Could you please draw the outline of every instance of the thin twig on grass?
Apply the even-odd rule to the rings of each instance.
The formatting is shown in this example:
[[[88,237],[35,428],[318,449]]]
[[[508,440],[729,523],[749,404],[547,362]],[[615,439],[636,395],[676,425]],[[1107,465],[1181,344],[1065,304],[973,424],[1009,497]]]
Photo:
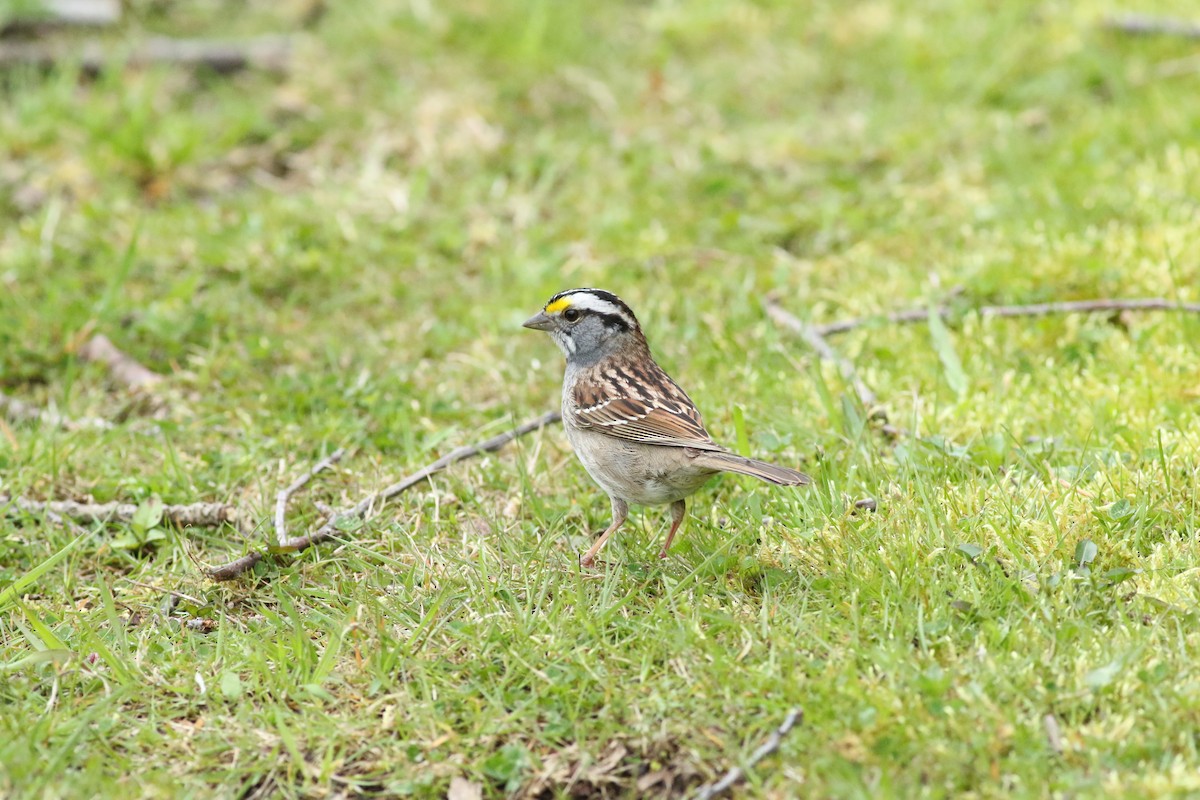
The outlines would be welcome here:
[[[1188,38],[1200,38],[1200,22],[1183,19],[1132,13],[1111,17],[1105,20],[1104,27],[1122,33],[1136,35],[1164,35]]]
[[[98,504],[69,501],[40,501],[0,494],[0,504],[10,505],[25,513],[55,515],[86,522],[131,522],[139,506],[134,504],[114,502]],[[181,505],[165,505],[162,510],[164,519],[180,527],[215,527],[227,523],[236,523],[237,511],[233,506],[221,503],[194,503]]]
[[[202,607],[206,605],[205,601],[175,590],[162,588],[127,577],[123,580],[133,585],[154,591],[163,593],[177,599],[185,600],[192,603],[197,606]]]
[[[84,429],[103,430],[111,428],[112,424],[105,420],[96,418],[69,418],[52,410],[43,409],[19,399],[0,393],[0,414],[12,422],[34,422],[61,427],[68,430],[79,430]]]
[[[775,298],[767,298],[766,307],[768,315],[774,322],[804,339],[813,349],[821,359],[834,364],[842,376],[853,388],[861,403],[872,416],[880,418],[886,422],[886,413],[880,408],[875,394],[862,380],[851,362],[836,352],[828,342],[820,329],[798,318],[783,308]]]
[[[693,800],[709,800],[727,791],[746,778],[746,770],[752,768],[760,761],[778,750],[785,736],[799,723],[803,721],[803,710],[795,707],[787,715],[782,723],[749,757],[744,767],[733,767],[718,781],[701,787]]]
[[[25,42],[0,45],[0,69],[24,65],[48,69],[61,64],[78,64],[83,72],[94,76],[110,65],[144,66],[154,64],[167,64],[194,68],[203,67],[219,73],[227,73],[253,68],[281,72],[287,69],[291,53],[291,41],[285,36],[264,36],[240,41],[229,41],[157,37],[148,39],[124,54],[96,42],[86,42],[80,47],[68,49],[39,42]]]
[[[313,477],[337,463],[345,454],[345,448],[339,448],[330,455],[318,462],[315,466],[277,494],[275,512],[275,528],[277,541],[282,548],[288,540],[286,533],[286,522],[285,518],[287,504],[291,497],[305,486]]]
[[[1136,311],[1179,311],[1189,313],[1200,313],[1200,304],[1173,301],[1163,298],[1112,299],[1104,298],[1092,300],[1068,301],[1021,305],[982,306],[975,310],[982,317],[1010,318],[1047,316],[1056,314],[1129,312]],[[821,325],[810,325],[821,337],[843,333],[879,322],[898,324],[922,323],[928,320],[930,311],[926,308],[915,308],[874,316],[858,317]],[[945,320],[953,314],[949,306],[940,306],[934,310]]]
[[[471,457],[498,450],[518,437],[538,430],[561,420],[560,411],[547,413],[478,444],[459,447],[420,470],[365,498],[351,508],[338,512],[312,533],[288,539],[277,546],[277,552],[296,552],[332,538],[337,534],[339,522],[360,519],[368,519],[380,504],[400,494],[454,464]],[[233,579],[250,570],[266,556],[264,551],[253,551],[222,566],[205,569],[207,574],[213,580],[221,581]]]
[[[43,28],[72,25],[101,27],[114,25],[121,20],[121,0],[42,0],[28,8],[22,3],[13,4],[15,8],[6,8],[6,13],[0,23],[0,35],[9,35],[14,33],[35,32]]]
[[[886,412],[882,407],[871,410],[877,402],[875,394],[859,377],[852,363],[840,355],[825,338],[881,322],[892,324],[908,324],[928,321],[931,311],[927,308],[914,308],[873,316],[859,317],[818,325],[805,322],[783,308],[775,297],[769,297],[766,303],[767,314],[774,322],[805,339],[821,359],[834,363],[845,380],[852,385],[861,402],[875,418],[884,421],[883,431],[893,436],[902,432],[887,424]],[[974,310],[982,317],[1010,318],[1047,316],[1056,314],[1149,311],[1176,311],[1200,314],[1200,304],[1179,302],[1161,298],[1142,298],[1120,299],[1103,298],[1091,300],[1067,301],[1022,305],[983,306]],[[952,315],[951,307],[943,305],[932,310],[944,320]]]
[[[121,350],[104,334],[96,334],[78,350],[78,355],[85,360],[105,364],[114,381],[134,391],[147,391],[164,378],[143,365],[134,358]]]
[[[56,524],[71,531],[78,536],[89,533],[88,531],[71,519],[55,512],[47,508],[44,512],[46,517]]]

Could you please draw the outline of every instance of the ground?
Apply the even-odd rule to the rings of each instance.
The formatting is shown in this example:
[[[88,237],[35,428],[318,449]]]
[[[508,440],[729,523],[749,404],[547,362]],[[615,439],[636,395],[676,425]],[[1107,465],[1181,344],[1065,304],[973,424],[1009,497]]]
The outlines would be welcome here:
[[[1200,112],[1196,39],[1125,35],[1103,25],[1119,8],[1105,2],[563,2],[259,3],[133,1],[118,32],[49,35],[103,39],[119,50],[153,34],[231,38],[282,32],[297,36],[290,70],[218,75],[173,67],[3,72],[0,85],[0,391],[46,409],[115,422],[108,431],[11,422],[0,425],[0,490],[30,499],[236,504],[245,526],[179,530],[153,521],[75,529],[10,508],[0,525],[0,793],[9,797],[444,797],[454,779],[456,797],[676,796],[742,763],[795,706],[805,717],[776,753],[748,769],[747,796],[1173,797],[1200,791],[1197,583],[1200,317],[1163,311],[996,320],[973,311],[980,306],[1117,296],[1200,301]],[[595,570],[580,570],[576,555],[608,521],[608,505],[553,426],[440,474],[318,548],[266,559],[241,579],[215,584],[202,571],[264,544],[277,491],[339,446],[350,452],[289,504],[292,533],[321,524],[318,502],[341,508],[444,454],[557,407],[562,358],[547,338],[519,327],[556,290],[591,285],[617,291],[639,314],[658,358],[698,403],[714,436],[737,450],[807,470],[815,486],[788,490],[726,476],[699,493],[669,559],[656,560],[666,510],[636,511]],[[879,397],[899,437],[883,434],[833,367],[766,315],[768,295],[798,318],[819,322],[950,302],[946,324],[872,325],[830,339]],[[135,397],[77,351],[96,332],[166,378],[151,399]],[[1140,4],[1138,10],[1185,17],[1194,2]]]

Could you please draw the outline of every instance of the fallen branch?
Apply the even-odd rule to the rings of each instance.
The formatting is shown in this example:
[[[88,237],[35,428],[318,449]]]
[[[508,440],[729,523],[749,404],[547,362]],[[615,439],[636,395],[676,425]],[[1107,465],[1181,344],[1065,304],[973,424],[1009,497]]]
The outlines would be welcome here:
[[[59,516],[74,520],[88,522],[131,522],[138,508],[136,504],[113,502],[101,504],[84,503],[73,501],[38,501],[6,495],[0,495],[0,504],[8,505],[28,514],[45,514],[52,517]],[[235,507],[222,503],[196,503],[183,505],[164,505],[162,518],[180,527],[213,527],[236,522],[237,514]]]
[[[286,71],[290,59],[291,43],[287,37],[267,36],[240,41],[226,41],[156,37],[144,41],[125,53],[93,41],[71,49],[48,45],[42,42],[11,43],[0,46],[0,68],[27,66],[49,69],[61,64],[77,64],[84,73],[95,75],[110,65],[123,63],[130,66],[165,64],[196,68],[203,67],[223,74],[250,68],[256,68],[274,71]]]
[[[982,317],[1010,318],[1047,316],[1057,314],[1084,313],[1106,313],[1132,311],[1179,311],[1189,313],[1200,313],[1200,304],[1176,302],[1162,298],[1134,298],[1130,299],[1104,299],[1057,302],[1023,305],[982,306],[975,310]],[[881,315],[852,318],[827,324],[810,326],[820,337],[844,333],[862,327],[881,322],[892,324],[922,323],[928,320],[930,311],[926,308],[914,308]],[[950,318],[953,312],[949,306],[940,306],[935,311],[944,319]]]
[[[836,352],[826,340],[825,335],[820,329],[796,317],[786,310],[773,298],[767,298],[766,307],[768,315],[774,322],[798,335],[808,343],[821,359],[835,364],[843,378],[853,387],[861,403],[873,417],[881,418],[886,422],[886,413],[880,408],[875,394],[860,378],[851,362]]]
[[[339,448],[333,453],[320,461],[311,469],[287,487],[279,492],[276,499],[275,518],[276,538],[282,548],[288,540],[286,533],[286,510],[287,504],[291,497],[300,490],[316,475],[335,464],[343,457],[346,452],[344,448]]]
[[[7,419],[13,422],[32,422],[61,427],[68,430],[79,430],[84,429],[103,430],[111,428],[112,424],[103,419],[93,418],[85,418],[71,419],[52,410],[43,409],[0,392],[0,412]]]
[[[102,363],[106,366],[115,381],[134,391],[147,391],[161,381],[164,377],[144,366],[134,358],[121,350],[102,334],[96,334],[78,350],[78,355],[86,361]]]
[[[709,800],[727,791],[745,779],[747,770],[752,768],[759,762],[779,749],[785,736],[799,723],[803,721],[803,709],[795,708],[789,712],[780,726],[770,734],[766,741],[751,754],[744,767],[733,767],[718,781],[701,787],[695,796],[695,800]]]
[[[1104,24],[1106,28],[1122,33],[1136,35],[1166,35],[1187,38],[1200,38],[1200,22],[1168,17],[1159,17],[1141,14],[1126,14],[1106,19]]]
[[[365,498],[349,509],[338,512],[312,533],[279,542],[275,552],[297,552],[330,539],[336,535],[340,522],[358,519],[368,519],[380,504],[398,495],[458,462],[471,457],[498,450],[518,437],[538,430],[561,420],[561,414],[557,411],[544,414],[517,427],[477,444],[459,447],[420,470]],[[267,555],[262,551],[254,551],[221,566],[206,569],[207,576],[218,581],[230,580],[250,570]]]

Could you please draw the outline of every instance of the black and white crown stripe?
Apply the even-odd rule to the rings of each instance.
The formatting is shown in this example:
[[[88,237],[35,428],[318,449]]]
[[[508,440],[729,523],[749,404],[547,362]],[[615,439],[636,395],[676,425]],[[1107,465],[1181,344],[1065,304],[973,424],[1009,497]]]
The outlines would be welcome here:
[[[566,307],[597,314],[609,322],[619,322],[625,329],[634,329],[638,327],[637,320],[629,306],[616,295],[604,290],[586,288],[566,291],[555,295],[547,304],[546,308],[553,308],[558,301],[569,298],[570,304]]]

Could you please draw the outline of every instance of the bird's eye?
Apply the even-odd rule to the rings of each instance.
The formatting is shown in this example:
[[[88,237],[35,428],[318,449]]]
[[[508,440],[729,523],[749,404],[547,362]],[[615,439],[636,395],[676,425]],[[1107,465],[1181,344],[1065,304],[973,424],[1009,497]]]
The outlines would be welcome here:
[[[581,313],[578,309],[572,308],[568,308],[563,312],[563,316],[566,321],[573,323],[578,321],[581,317]]]

